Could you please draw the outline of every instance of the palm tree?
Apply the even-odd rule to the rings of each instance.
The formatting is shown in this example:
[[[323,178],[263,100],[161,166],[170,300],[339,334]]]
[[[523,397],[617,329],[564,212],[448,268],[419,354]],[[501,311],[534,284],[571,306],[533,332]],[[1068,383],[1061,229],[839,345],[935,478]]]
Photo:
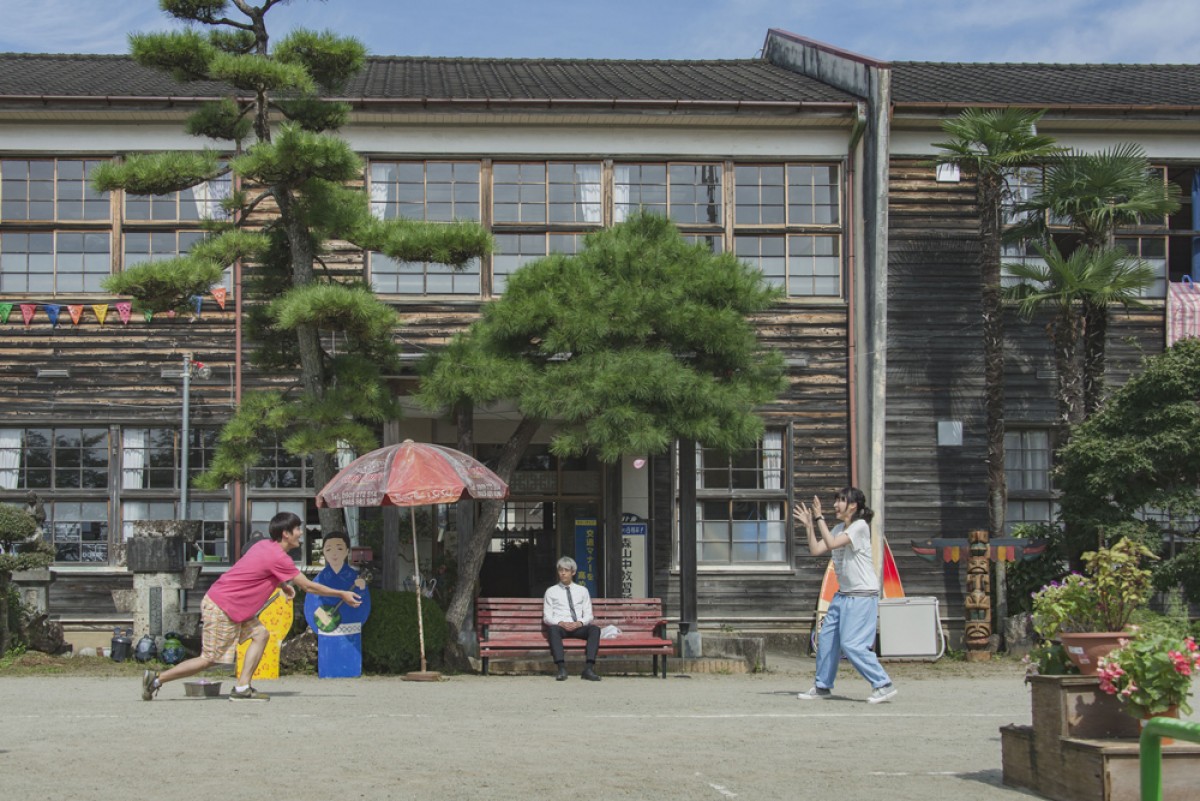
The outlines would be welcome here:
[[[1022,282],[1006,289],[1005,297],[1018,303],[1021,314],[1028,318],[1041,308],[1050,308],[1054,314],[1049,333],[1054,346],[1058,386],[1058,404],[1064,435],[1085,418],[1083,367],[1078,354],[1078,344],[1084,328],[1083,309],[1089,304],[1106,306],[1110,304],[1137,305],[1138,292],[1153,282],[1154,274],[1150,265],[1129,256],[1122,248],[1079,247],[1065,258],[1057,245],[1052,239],[1045,245],[1033,245],[1043,261],[1004,264],[1005,271]]]
[[[1006,108],[1002,109],[967,109],[954,119],[943,121],[942,129],[951,139],[934,145],[941,150],[936,162],[957,165],[966,172],[975,176],[978,202],[980,244],[979,268],[982,287],[981,307],[984,343],[985,405],[988,447],[988,500],[990,537],[1003,534],[1006,497],[1004,438],[1004,335],[1001,278],[1001,241],[1003,205],[1008,188],[1007,175],[1017,167],[1043,162],[1061,152],[1052,138],[1036,133],[1036,124],[1044,112]]]
[[[1027,202],[1019,206],[1019,211],[1031,213],[1023,232],[1046,238],[1048,223],[1060,222],[1079,234],[1081,246],[1095,249],[1115,247],[1117,228],[1163,218],[1179,208],[1179,186],[1163,180],[1161,174],[1154,172],[1142,148],[1136,144],[1124,143],[1096,153],[1066,152],[1047,167],[1042,188]],[[1101,290],[1082,297],[1085,341],[1083,375],[1085,420],[1098,407],[1103,389],[1109,303],[1120,302]]]

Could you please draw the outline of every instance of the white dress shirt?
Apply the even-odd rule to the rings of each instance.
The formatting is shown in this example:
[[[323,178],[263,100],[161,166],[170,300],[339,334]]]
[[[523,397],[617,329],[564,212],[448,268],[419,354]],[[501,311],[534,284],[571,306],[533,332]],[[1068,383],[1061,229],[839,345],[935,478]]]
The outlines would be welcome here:
[[[574,605],[575,617],[580,623],[589,624],[593,621],[593,611],[589,592],[583,585],[572,583],[568,585],[557,583],[545,591],[543,616],[545,624],[555,626],[562,622],[572,622],[571,608],[567,598],[567,592],[571,594],[571,601]]]

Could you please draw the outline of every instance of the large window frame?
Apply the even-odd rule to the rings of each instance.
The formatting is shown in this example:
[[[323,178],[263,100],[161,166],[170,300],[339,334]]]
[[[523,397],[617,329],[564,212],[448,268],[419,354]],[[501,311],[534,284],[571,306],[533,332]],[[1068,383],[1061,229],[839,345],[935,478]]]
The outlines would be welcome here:
[[[790,426],[770,426],[755,446],[729,454],[697,445],[690,456],[676,448],[677,459],[693,457],[696,461],[696,547],[697,568],[702,571],[789,571],[793,569],[794,549],[791,523],[787,514],[791,499],[792,454]],[[677,471],[675,477],[676,516],[678,521],[679,483]],[[678,560],[678,543],[676,539],[675,553]]]
[[[1055,447],[1053,432],[1048,428],[1023,428],[1011,426],[1005,431],[1005,469],[1008,492],[1005,529],[1010,533],[1015,526],[1021,524],[1051,524],[1058,518],[1057,493],[1053,484],[1054,451]]]

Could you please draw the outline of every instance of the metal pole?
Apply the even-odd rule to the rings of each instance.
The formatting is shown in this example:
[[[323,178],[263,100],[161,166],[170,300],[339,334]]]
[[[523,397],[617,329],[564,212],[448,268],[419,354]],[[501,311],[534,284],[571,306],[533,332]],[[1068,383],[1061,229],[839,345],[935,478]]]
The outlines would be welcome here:
[[[192,354],[187,352],[183,355],[182,388],[182,415],[180,475],[180,520],[189,520],[188,475],[189,468],[190,424],[190,375],[192,360]]]

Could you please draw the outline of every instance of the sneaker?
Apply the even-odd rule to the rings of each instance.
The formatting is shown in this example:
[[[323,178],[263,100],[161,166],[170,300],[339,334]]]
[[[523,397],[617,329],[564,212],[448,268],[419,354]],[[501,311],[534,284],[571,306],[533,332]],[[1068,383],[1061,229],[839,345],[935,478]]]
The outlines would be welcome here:
[[[814,686],[807,691],[797,694],[798,699],[807,701],[809,700],[826,699],[832,697],[832,693],[831,689]]]
[[[160,688],[158,681],[158,672],[146,669],[143,673],[142,680],[142,691],[141,696],[143,701],[151,701],[154,697]]]
[[[866,699],[868,704],[878,704],[888,702],[897,695],[897,690],[892,684],[888,684],[882,687],[875,688],[869,697]]]
[[[243,691],[232,690],[229,697],[230,701],[269,701],[270,697],[268,694],[258,691],[252,686]]]

